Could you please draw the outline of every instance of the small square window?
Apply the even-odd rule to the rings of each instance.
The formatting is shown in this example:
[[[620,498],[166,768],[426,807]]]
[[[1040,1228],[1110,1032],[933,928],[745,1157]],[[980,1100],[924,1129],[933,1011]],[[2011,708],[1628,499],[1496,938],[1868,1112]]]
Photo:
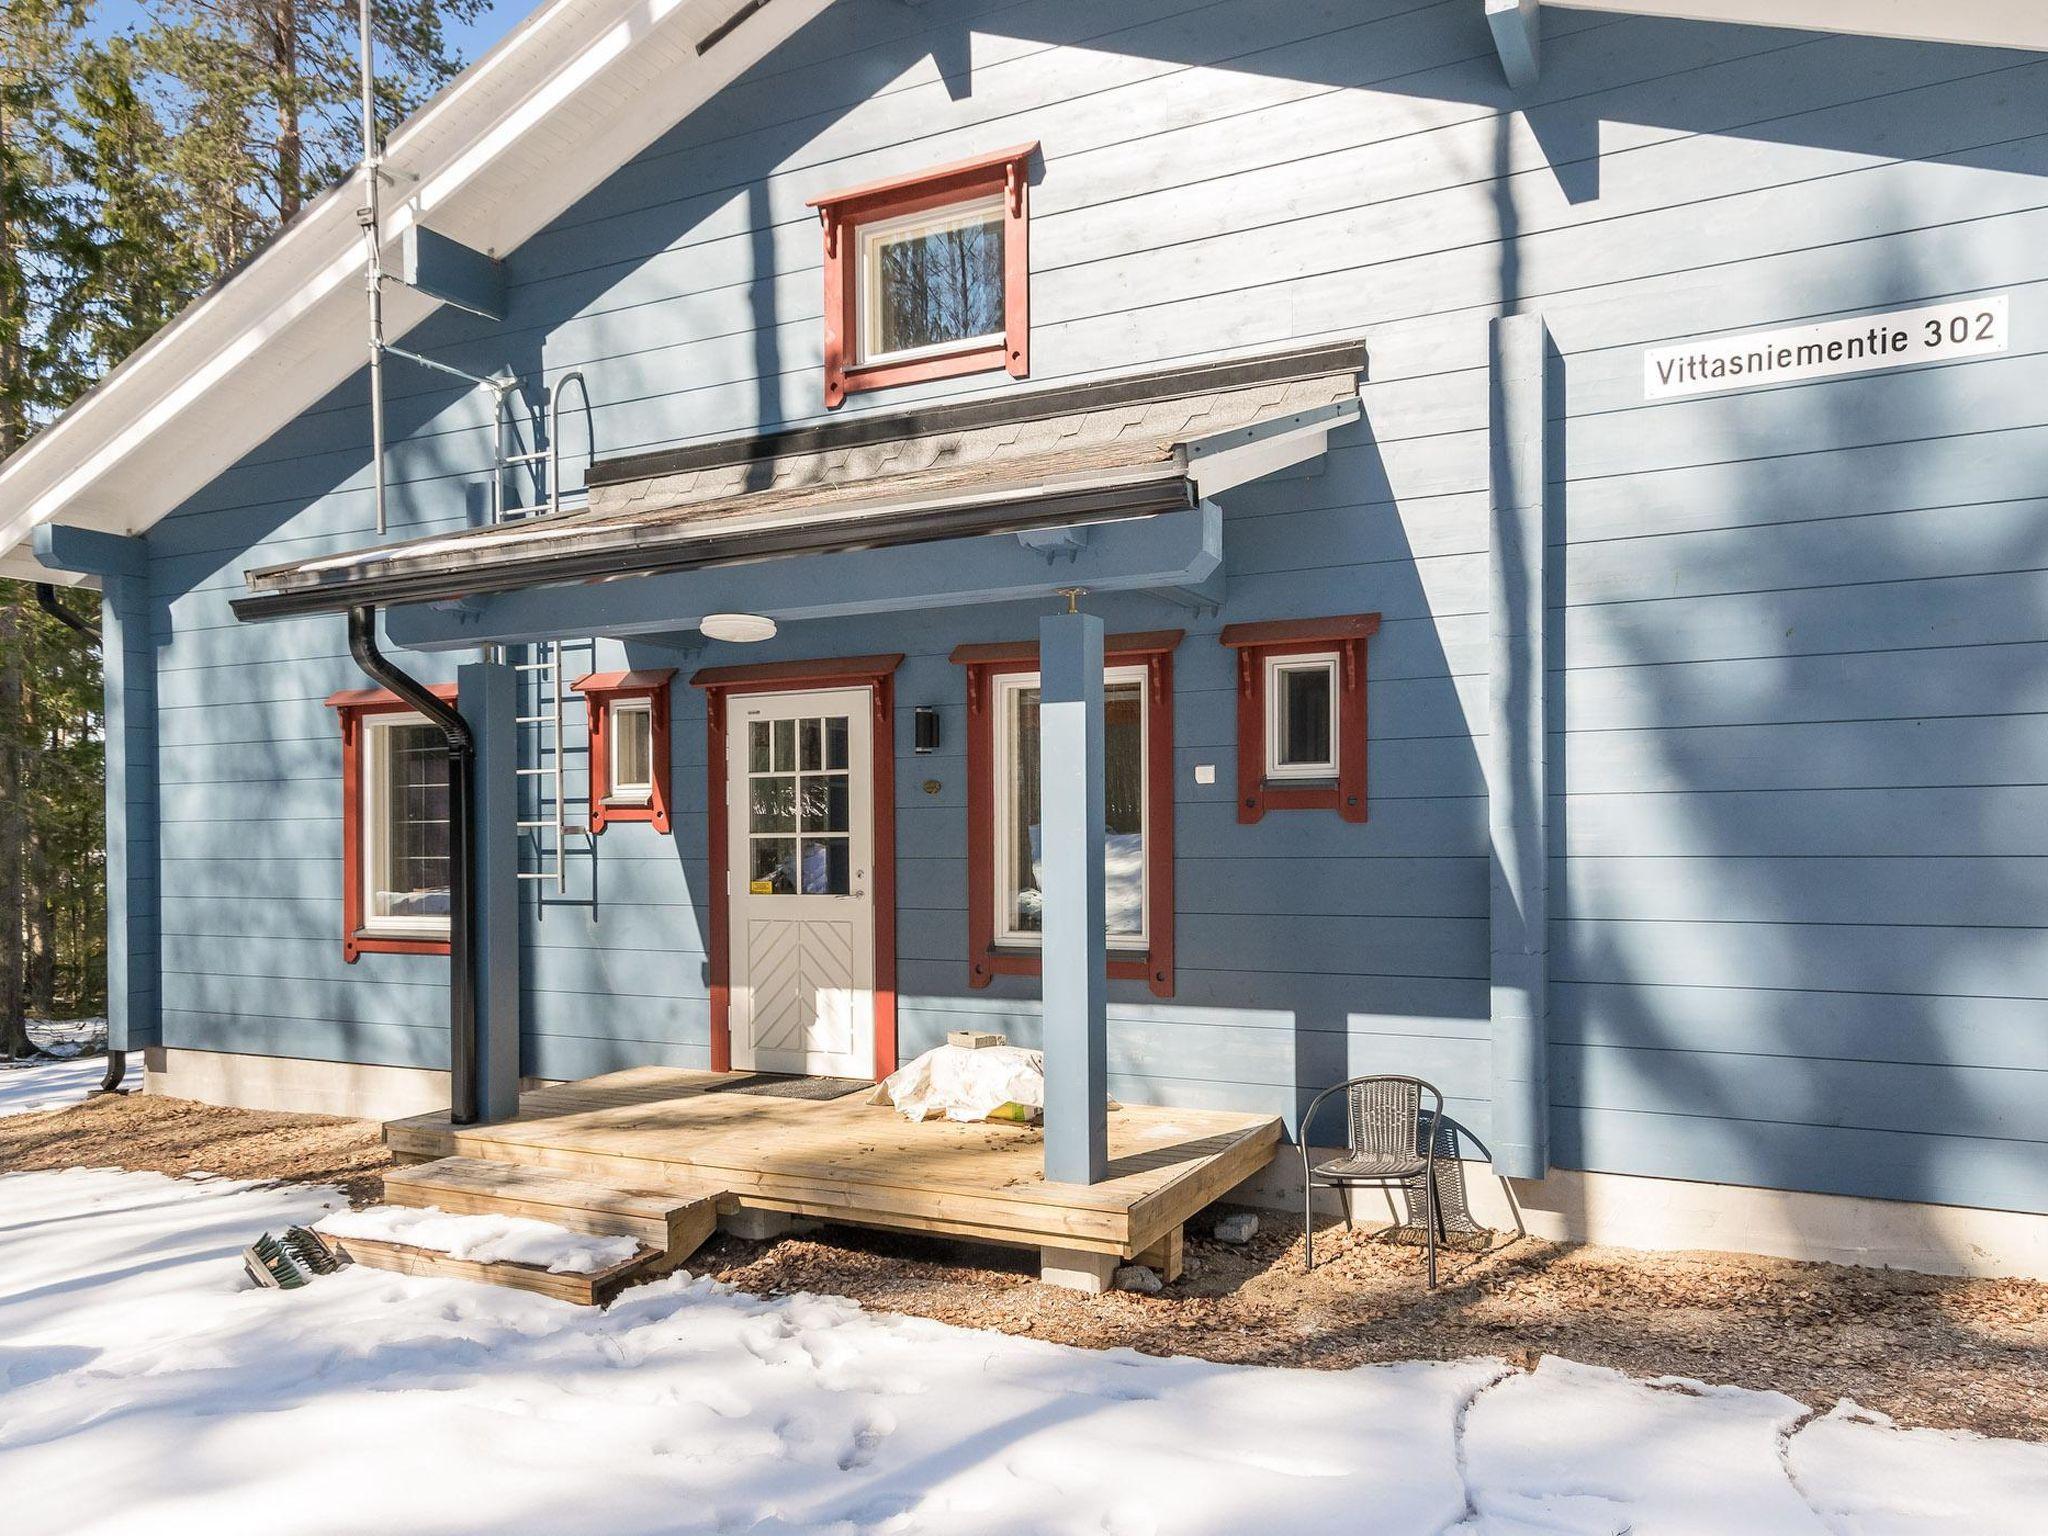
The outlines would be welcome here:
[[[1038,147],[1033,143],[812,199],[823,228],[823,354],[826,406],[838,407],[849,393],[999,370],[1021,378],[1029,373],[1028,166]]]
[[[1238,821],[1250,825],[1274,810],[1336,810],[1344,821],[1366,821],[1366,646],[1379,626],[1379,614],[1358,614],[1321,619],[1293,619],[1231,623],[1223,628],[1218,641],[1238,654]]]
[[[1267,711],[1266,778],[1289,780],[1333,780],[1337,774],[1338,708],[1338,658],[1334,653],[1304,656],[1275,656],[1267,658],[1266,699]]]
[[[653,789],[652,701],[646,698],[615,700],[609,707],[610,718],[607,729],[611,759],[607,799],[612,803],[623,805],[645,805],[652,799]]]
[[[671,830],[668,803],[669,754],[669,687],[672,669],[589,674],[572,685],[584,697],[588,711],[590,763],[590,831],[600,834],[613,822],[649,822],[658,833]]]

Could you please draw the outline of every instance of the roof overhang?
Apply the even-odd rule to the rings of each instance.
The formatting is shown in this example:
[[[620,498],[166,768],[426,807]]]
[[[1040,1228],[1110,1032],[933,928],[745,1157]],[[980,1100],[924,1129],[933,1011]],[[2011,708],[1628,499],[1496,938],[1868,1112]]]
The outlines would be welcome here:
[[[317,198],[253,259],[188,308],[63,415],[0,465],[0,576],[70,581],[37,565],[29,547],[34,528],[54,520],[123,536],[144,531],[363,366],[366,345],[358,184],[352,179]],[[388,270],[400,271],[408,232],[423,226],[479,252],[512,250],[827,6],[820,0],[553,0],[537,10],[390,136],[384,160],[391,179],[384,233]],[[435,309],[435,301],[393,283],[387,291],[386,330],[396,340]]]
[[[768,435],[721,440],[595,464],[587,509],[304,560],[247,572],[248,593],[232,604],[239,618],[257,620],[396,604],[475,603],[494,595],[815,554],[831,554],[1152,517],[1193,508],[1219,493],[1324,453],[1330,432],[1357,419],[1366,349],[1348,343],[1055,388],[1025,389],[932,410],[860,417]]]
[[[1564,8],[1647,15],[1729,24],[1767,26],[1954,44],[2048,50],[2048,7],[2039,0],[1566,0]]]

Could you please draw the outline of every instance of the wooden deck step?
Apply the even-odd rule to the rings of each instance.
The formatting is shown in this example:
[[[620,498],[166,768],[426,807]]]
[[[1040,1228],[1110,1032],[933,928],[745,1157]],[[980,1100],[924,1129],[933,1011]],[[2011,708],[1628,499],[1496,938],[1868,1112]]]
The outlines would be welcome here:
[[[629,1259],[593,1273],[554,1273],[536,1266],[506,1262],[487,1263],[457,1258],[442,1252],[383,1240],[329,1235],[324,1241],[356,1263],[372,1268],[418,1277],[463,1279],[541,1294],[584,1305],[601,1305],[611,1300],[630,1279],[655,1267],[664,1255],[644,1246]]]
[[[564,1174],[539,1166],[457,1156],[391,1170],[384,1178],[385,1203],[418,1208],[435,1207],[452,1214],[499,1214],[528,1217],[591,1235],[634,1237],[667,1267],[683,1262],[701,1246],[715,1228],[720,1191],[706,1188],[691,1192],[630,1190]]]

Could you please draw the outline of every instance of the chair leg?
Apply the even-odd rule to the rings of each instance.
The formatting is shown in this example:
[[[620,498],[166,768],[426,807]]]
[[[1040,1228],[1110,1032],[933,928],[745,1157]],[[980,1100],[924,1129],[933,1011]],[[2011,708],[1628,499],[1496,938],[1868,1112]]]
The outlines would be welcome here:
[[[1312,1272],[1313,1266],[1313,1181],[1305,1178],[1304,1214],[1305,1272]]]
[[[1440,1214],[1438,1210],[1432,1169],[1425,1173],[1425,1192],[1427,1259],[1426,1263],[1427,1289],[1434,1291],[1437,1283],[1437,1231]]]

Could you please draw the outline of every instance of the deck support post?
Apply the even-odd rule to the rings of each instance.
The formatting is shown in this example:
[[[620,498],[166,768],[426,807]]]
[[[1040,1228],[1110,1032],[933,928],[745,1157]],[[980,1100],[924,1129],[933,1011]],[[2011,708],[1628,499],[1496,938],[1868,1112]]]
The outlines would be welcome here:
[[[1099,616],[1069,610],[1040,620],[1040,807],[1043,910],[1042,939],[1043,1052],[1045,1067],[1044,1175],[1048,1181],[1090,1184],[1103,1180],[1107,1166],[1107,1100],[1105,890],[1104,630]]]
[[[1120,1262],[1115,1255],[1087,1251],[1041,1246],[1040,1251],[1041,1280],[1045,1283],[1089,1294],[1102,1294],[1110,1289],[1114,1273]]]
[[[105,751],[104,805],[106,848],[108,1050],[110,1057],[161,1043],[156,647],[151,631],[148,551],[144,539],[46,523],[34,531],[37,561],[48,569],[99,576],[101,587],[101,641]]]
[[[516,732],[517,690],[514,668],[502,663],[471,663],[458,668],[458,708],[475,738],[472,887],[474,911],[477,1108],[480,1121],[489,1123],[513,1118],[519,1108],[521,1007],[520,990]]]
[[[1493,1169],[1503,1177],[1541,1179],[1548,1168],[1546,739],[1545,540],[1548,336],[1540,316],[1523,313],[1493,320],[1490,341],[1490,663],[1485,760],[1489,823]]]
[[[1176,1223],[1149,1248],[1138,1254],[1132,1262],[1156,1270],[1168,1284],[1181,1279],[1184,1269],[1184,1226]]]

